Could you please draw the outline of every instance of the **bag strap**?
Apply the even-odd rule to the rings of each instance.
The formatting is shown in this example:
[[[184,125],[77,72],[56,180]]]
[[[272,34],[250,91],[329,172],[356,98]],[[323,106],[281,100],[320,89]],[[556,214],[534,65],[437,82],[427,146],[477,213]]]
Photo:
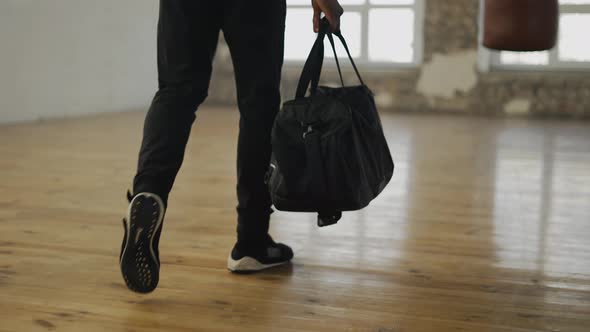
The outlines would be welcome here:
[[[319,81],[319,73],[323,64],[324,52],[323,42],[327,29],[323,24],[320,24],[320,28],[315,42],[305,63],[299,80],[296,94],[296,98],[304,97],[307,89],[310,83],[312,84],[311,90],[311,94],[314,95]]]
[[[309,170],[310,178],[308,179],[313,187],[312,199],[322,200],[328,198],[328,189],[326,181],[326,175],[324,169],[324,164],[321,153],[321,133],[312,129],[314,128],[310,126],[307,133],[304,137],[304,141],[306,153],[307,166]],[[323,227],[337,223],[342,216],[342,212],[331,209],[322,209],[318,211],[317,221],[318,227]]]
[[[333,34],[337,36],[341,42],[353,67],[358,78],[361,84],[361,85],[365,85],[364,81],[363,81],[356,65],[351,55],[347,44],[343,36],[342,35],[340,30],[333,33]],[[334,43],[331,34],[329,34],[328,37],[330,41],[331,45],[333,49],[335,58],[339,73],[342,84],[344,87],[344,84],[342,80],[342,75],[339,64],[335,49]]]
[[[324,52],[324,39],[327,34],[333,51],[339,74],[342,85],[344,88],[344,83],[340,65],[337,55],[332,34],[330,31],[330,25],[328,20],[324,16],[320,23],[320,28],[315,42],[305,63],[299,80],[295,98],[301,98],[305,96],[307,89],[311,83],[310,95],[315,95],[319,81],[323,64]],[[357,67],[351,55],[346,42],[340,31],[332,33],[337,36],[346,50],[349,59],[361,84],[365,85],[361,77]]]
[[[342,74],[339,62],[337,55],[333,38],[332,34],[328,34],[328,38],[332,48],[334,56],[338,71],[340,80],[343,87],[344,87],[344,83]]]

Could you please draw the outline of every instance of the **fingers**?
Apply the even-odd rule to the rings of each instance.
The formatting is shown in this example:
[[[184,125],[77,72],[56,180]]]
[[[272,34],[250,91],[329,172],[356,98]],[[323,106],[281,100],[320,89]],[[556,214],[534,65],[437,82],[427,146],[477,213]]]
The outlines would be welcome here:
[[[332,33],[340,30],[340,17],[338,16],[326,15],[327,20],[330,24],[331,29]],[[313,21],[314,31],[315,33],[319,32],[319,28],[321,19],[320,14],[321,16],[321,11],[314,11]]]
[[[321,10],[319,9],[314,8],[313,21],[313,27],[315,33],[319,32]]]
[[[335,32],[340,30],[340,18],[343,13],[343,9],[336,0],[332,0],[332,4],[330,1],[326,1],[312,0],[313,14],[313,24],[314,32],[319,32],[322,11],[330,24],[331,31]]]
[[[334,16],[330,15],[329,17],[328,15],[326,16],[330,24],[332,33],[340,30],[340,16]]]
[[[333,31],[340,31],[340,19],[344,12],[342,7],[339,4],[337,7],[332,13],[333,19],[329,22],[331,22]]]

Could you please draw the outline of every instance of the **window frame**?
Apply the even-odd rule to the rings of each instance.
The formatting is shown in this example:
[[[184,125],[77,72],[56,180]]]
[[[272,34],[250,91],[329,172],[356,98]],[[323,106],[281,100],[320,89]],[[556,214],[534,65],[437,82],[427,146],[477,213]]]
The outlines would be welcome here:
[[[358,12],[361,16],[361,39],[360,56],[354,58],[355,63],[370,71],[378,71],[384,69],[408,69],[417,68],[421,66],[423,59],[424,37],[424,4],[425,0],[413,0],[415,4],[402,5],[404,4],[371,4],[369,0],[365,0],[364,4],[348,5],[341,5],[344,9],[344,16],[349,12]],[[414,52],[412,62],[394,62],[372,61],[368,57],[369,38],[369,10],[374,8],[394,9],[398,8],[411,9],[414,11]],[[299,67],[305,63],[305,59],[298,60],[284,58],[284,65],[287,67]],[[305,9],[311,9],[311,0],[309,4],[287,4],[287,11],[292,8]],[[326,57],[323,63],[329,67],[336,67],[336,63],[334,59],[330,57]],[[342,67],[347,68],[348,59],[339,57]],[[309,50],[311,50],[314,40],[309,40]],[[339,43],[337,37],[334,43]],[[310,17],[310,26],[311,24],[311,15]],[[332,50],[328,51],[332,54]]]
[[[487,61],[487,66],[483,65],[484,71],[560,71],[586,71],[590,70],[590,61],[568,61],[559,59],[559,39],[556,45],[553,49],[548,51],[549,55],[549,62],[543,65],[527,64],[509,64],[501,62],[501,51],[493,50],[480,46],[480,60]],[[590,4],[559,4],[559,21],[562,14],[590,14]],[[479,2],[481,7],[480,16],[480,27],[483,27],[483,0]],[[482,36],[479,37],[481,42]]]

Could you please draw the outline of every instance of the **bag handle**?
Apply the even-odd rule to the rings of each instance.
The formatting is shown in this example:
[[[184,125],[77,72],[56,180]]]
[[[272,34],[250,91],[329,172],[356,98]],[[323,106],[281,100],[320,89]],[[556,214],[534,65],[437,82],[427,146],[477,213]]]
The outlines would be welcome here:
[[[342,35],[340,30],[332,33],[338,37],[344,47],[350,61],[361,84],[361,85],[365,85],[364,81],[363,81],[356,65],[351,55],[347,44],[343,36]],[[338,70],[342,85],[344,87],[341,70],[339,64],[338,57],[337,57],[332,35],[328,33],[328,37],[332,47],[334,54]]]
[[[306,61],[300,76],[296,93],[296,98],[304,97],[307,89],[311,81],[311,94],[314,95],[319,81],[319,74],[323,65],[324,51],[323,42],[327,29],[327,28],[322,21],[314,44]]]
[[[324,38],[327,35],[333,50],[342,86],[344,87],[343,78],[338,58],[336,53],[334,41],[328,20],[324,16],[320,23],[320,28],[315,42],[305,63],[298,85],[296,93],[296,99],[304,97],[307,89],[311,83],[310,95],[315,95],[319,81],[323,64],[324,52]],[[365,85],[361,77],[357,67],[351,55],[346,42],[340,31],[332,33],[338,37],[345,49],[361,85]]]

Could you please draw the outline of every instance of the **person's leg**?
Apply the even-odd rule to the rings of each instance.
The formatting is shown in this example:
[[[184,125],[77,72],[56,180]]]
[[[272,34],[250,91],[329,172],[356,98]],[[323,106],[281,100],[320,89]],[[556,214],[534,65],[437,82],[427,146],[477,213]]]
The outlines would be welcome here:
[[[127,216],[124,220],[125,234],[121,250],[120,261],[121,271],[128,288],[134,291],[144,293],[153,291],[158,284],[160,263],[158,247],[168,196],[183,160],[184,152],[197,107],[202,103],[207,94],[212,68],[212,62],[217,44],[223,11],[216,2],[185,0],[160,0],[160,14],[158,28],[158,59],[159,89],[154,98],[145,120],[143,140],[139,156],[138,169],[134,181],[133,194],[129,195],[130,204]]]
[[[284,30],[286,5],[284,0],[261,0],[257,1],[239,0],[230,0],[226,10],[223,31],[231,53],[234,67],[240,117],[237,161],[238,237],[241,242],[256,238],[261,238],[267,234],[271,203],[269,192],[264,182],[264,176],[269,166],[271,150],[271,130],[276,115],[280,107],[280,83],[283,58]]]
[[[240,129],[238,141],[237,171],[238,221],[238,246],[245,248],[262,247],[269,243],[268,229],[271,210],[271,200],[264,178],[269,166],[271,151],[271,132],[273,123],[280,106],[280,85],[283,53],[286,7],[285,0],[229,0],[226,10],[222,29],[231,54],[234,67],[240,116]]]
[[[139,155],[137,174],[134,179],[133,193],[148,192],[158,194],[165,203],[183,160],[185,149],[192,125],[195,119],[195,111],[207,96],[214,56],[220,31],[222,8],[214,1],[170,0],[160,0],[160,16],[158,26],[158,61],[159,89],[154,98],[145,120],[142,145]]]

